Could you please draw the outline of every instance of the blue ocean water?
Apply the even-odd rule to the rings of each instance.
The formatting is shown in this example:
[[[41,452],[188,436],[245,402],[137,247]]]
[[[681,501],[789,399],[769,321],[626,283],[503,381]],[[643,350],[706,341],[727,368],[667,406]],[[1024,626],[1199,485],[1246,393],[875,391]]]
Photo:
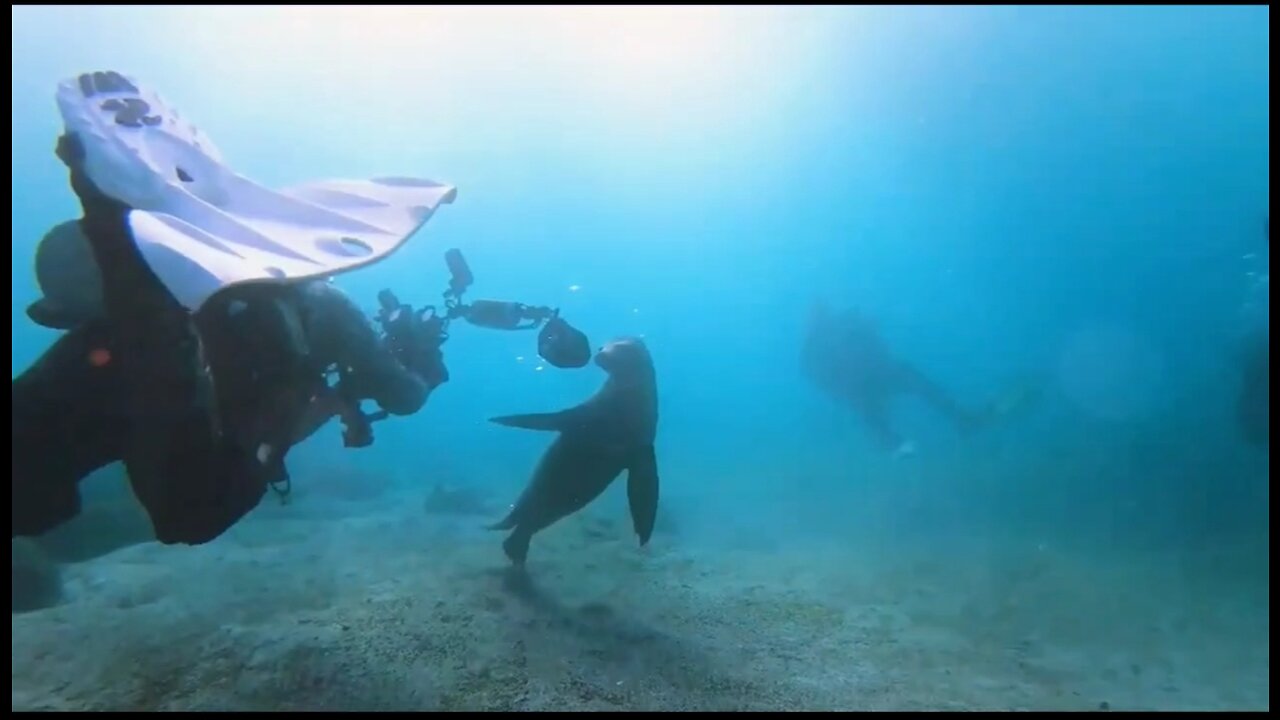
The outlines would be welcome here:
[[[53,146],[61,124],[52,95],[57,82],[87,70],[116,69],[149,83],[212,137],[235,170],[271,187],[322,177],[421,176],[458,186],[458,196],[394,257],[336,281],[372,312],[384,286],[415,305],[438,302],[448,280],[443,251],[461,248],[477,277],[470,295],[556,306],[597,345],[617,335],[643,334],[657,361],[661,406],[658,448],[665,513],[680,523],[682,543],[713,550],[747,535],[770,548],[874,529],[881,554],[975,537],[1067,548],[1099,558],[1232,547],[1244,593],[1268,607],[1269,451],[1244,444],[1235,423],[1241,337],[1269,324],[1269,7],[937,7],[529,8],[15,7],[13,13],[13,375],[34,361],[55,336],[26,319],[25,306],[38,296],[31,267],[37,240],[79,210]],[[335,465],[388,477],[401,492],[416,494],[438,480],[482,486],[514,500],[548,438],[489,425],[491,415],[565,408],[590,395],[604,378],[599,369],[558,370],[537,360],[533,335],[456,326],[444,350],[451,377],[418,415],[378,424],[373,448],[346,450],[332,426],[290,456],[297,485]],[[966,402],[981,403],[1027,384],[1042,389],[1031,406],[974,436],[961,437],[926,407],[907,400],[896,408],[897,425],[920,445],[919,456],[895,462],[871,442],[856,418],[806,381],[798,355],[811,302],[819,297],[872,315],[890,346]],[[626,517],[620,486],[601,501]]]

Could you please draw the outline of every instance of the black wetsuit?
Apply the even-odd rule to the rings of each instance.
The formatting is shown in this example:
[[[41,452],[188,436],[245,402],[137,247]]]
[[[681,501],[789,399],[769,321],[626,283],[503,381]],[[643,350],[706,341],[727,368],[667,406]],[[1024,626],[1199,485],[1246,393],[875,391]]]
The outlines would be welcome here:
[[[413,414],[445,376],[438,345],[425,344],[407,357],[394,355],[357,307],[337,289],[321,281],[297,285],[267,284],[234,288],[218,294],[194,316],[181,307],[153,273],[134,244],[127,221],[128,207],[102,194],[82,172],[78,142],[63,137],[58,152],[71,169],[71,183],[84,209],[81,224],[102,274],[105,317],[86,321],[59,338],[30,368],[13,380],[12,535],[38,535],[74,517],[80,510],[78,483],[95,469],[122,460],[134,492],[149,514],[159,542],[201,544],[216,538],[259,503],[268,485],[287,479],[284,459],[315,400],[329,392],[324,372],[335,364],[345,372],[338,392],[348,401],[370,398],[391,414]]]

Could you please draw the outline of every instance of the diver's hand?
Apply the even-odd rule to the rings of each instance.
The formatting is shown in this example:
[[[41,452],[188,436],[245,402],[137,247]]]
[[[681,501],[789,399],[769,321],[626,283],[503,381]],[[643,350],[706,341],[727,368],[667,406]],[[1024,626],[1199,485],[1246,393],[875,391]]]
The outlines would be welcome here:
[[[335,417],[340,417],[346,409],[346,401],[337,391],[326,388],[314,396],[302,415],[298,420],[293,433],[292,444],[297,444],[308,438]]]
[[[414,369],[431,391],[449,380],[449,375],[443,360],[443,356],[440,348],[436,347],[425,352],[421,355],[422,359]]]
[[[406,368],[418,375],[429,389],[434,389],[448,380],[448,372],[443,361],[442,345],[443,339],[439,323],[426,321],[415,313],[411,313],[412,323],[407,337],[402,339],[405,351],[403,359]]]

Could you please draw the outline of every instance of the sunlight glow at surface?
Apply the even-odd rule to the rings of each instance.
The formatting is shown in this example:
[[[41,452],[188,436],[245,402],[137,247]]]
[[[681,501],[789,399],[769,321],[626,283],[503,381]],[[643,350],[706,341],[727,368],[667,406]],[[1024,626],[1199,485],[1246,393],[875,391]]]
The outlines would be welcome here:
[[[194,49],[215,60],[226,75],[242,78],[267,75],[303,82],[325,82],[330,86],[369,85],[401,94],[429,93],[436,95],[462,77],[473,90],[481,86],[475,74],[506,78],[544,88],[570,78],[577,89],[594,89],[597,100],[616,110],[654,113],[679,102],[693,102],[701,92],[729,89],[734,81],[748,80],[747,49],[734,41],[736,26],[728,8],[662,8],[658,7],[562,8],[483,7],[469,8],[300,6],[296,7],[195,7],[183,9],[182,26]],[[541,72],[542,78],[527,77],[530,67]],[[548,77],[557,70],[563,77]]]
[[[333,133],[348,132],[357,120],[376,113],[402,124],[437,131],[415,142],[484,143],[483,149],[528,148],[537,127],[537,140],[581,144],[597,138],[602,148],[598,163],[617,163],[611,152],[664,151],[696,160],[703,154],[732,152],[779,115],[810,50],[799,51],[786,9],[710,7],[297,7],[189,7],[175,10],[185,62],[216,68],[216,88],[202,87],[202,92],[234,93],[251,106],[270,103],[272,115],[306,106],[308,126],[329,122]]]

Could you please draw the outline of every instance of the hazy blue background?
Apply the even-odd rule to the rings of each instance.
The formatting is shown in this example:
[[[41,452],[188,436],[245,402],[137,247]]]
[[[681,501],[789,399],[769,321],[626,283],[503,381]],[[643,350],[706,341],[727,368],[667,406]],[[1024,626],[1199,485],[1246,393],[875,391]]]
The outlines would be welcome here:
[[[86,70],[116,69],[148,83],[211,135],[235,169],[269,186],[330,176],[417,175],[457,185],[458,194],[399,255],[339,282],[372,310],[376,291],[388,285],[413,304],[437,302],[447,279],[441,255],[451,245],[464,250],[478,279],[470,295],[557,305],[598,344],[613,335],[643,332],[657,357],[662,396],[659,454],[667,503],[688,528],[758,533],[799,524],[817,532],[876,525],[906,540],[938,531],[1164,546],[1242,531],[1267,546],[1267,455],[1240,444],[1231,421],[1236,392],[1235,342],[1249,326],[1267,322],[1265,218],[1269,212],[1269,9],[1265,7],[530,9],[13,8],[13,372],[20,372],[53,338],[22,314],[36,294],[30,262],[39,235],[77,210],[52,146],[61,127],[52,95],[57,81]],[[414,493],[436,479],[491,484],[507,496],[523,483],[547,437],[488,426],[485,417],[574,404],[600,384],[600,371],[536,370],[532,334],[505,334],[459,325],[445,349],[452,378],[416,417],[380,424],[374,448],[345,452],[332,426],[292,456],[298,486],[326,466],[389,473]],[[808,386],[798,372],[797,347],[808,302],[817,295],[867,309],[896,347],[967,401],[983,401],[1027,373],[1050,381],[1045,400],[1026,417],[966,442],[914,404],[901,409],[901,425],[922,444],[922,457],[894,465],[871,448],[855,421]]]

